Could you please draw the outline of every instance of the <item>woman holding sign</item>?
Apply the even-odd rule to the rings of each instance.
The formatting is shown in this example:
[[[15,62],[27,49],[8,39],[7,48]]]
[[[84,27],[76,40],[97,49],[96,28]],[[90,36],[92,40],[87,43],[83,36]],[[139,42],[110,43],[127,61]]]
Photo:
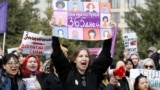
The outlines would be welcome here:
[[[52,38],[53,44],[52,42],[53,52],[51,56],[51,57],[54,64],[59,77],[62,82],[62,83],[64,90],[98,90],[100,84],[103,78],[103,74],[107,69],[112,62],[112,59],[110,53],[112,39],[104,40],[103,47],[102,51],[101,52],[92,65],[90,66],[91,61],[91,57],[90,56],[89,51],[86,47],[82,46],[78,46],[75,50],[72,55],[72,57],[69,62],[68,57],[67,59],[60,48],[60,43],[58,39],[58,38],[53,36]]]
[[[23,80],[20,78],[20,74],[19,72],[20,64],[17,56],[13,54],[8,54],[6,55],[5,55],[2,61],[2,69],[0,69],[0,90],[26,90],[25,84]]]

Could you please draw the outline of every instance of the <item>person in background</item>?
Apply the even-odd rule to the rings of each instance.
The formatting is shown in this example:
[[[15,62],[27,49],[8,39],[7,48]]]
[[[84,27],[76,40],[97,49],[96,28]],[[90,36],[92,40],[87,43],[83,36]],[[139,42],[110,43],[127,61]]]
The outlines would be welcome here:
[[[125,63],[126,61],[127,60],[129,55],[129,51],[127,49],[123,49],[125,50],[119,52],[119,59],[124,61]]]
[[[133,89],[130,79],[124,75],[124,77],[118,77],[118,78],[115,76],[111,76],[110,79],[110,84],[107,85],[106,90],[116,90],[116,88],[119,90],[133,90]],[[110,69],[116,69],[122,66],[125,67],[125,65],[124,61],[120,60],[114,60],[110,67]]]
[[[72,55],[71,62],[68,61],[68,57],[67,59],[60,48],[60,44],[58,38],[59,37],[52,37],[53,43],[52,41],[53,52],[51,56],[51,58],[54,64],[59,77],[62,83],[63,87],[63,89],[68,90],[98,90],[100,84],[103,78],[103,75],[109,66],[111,64],[112,60],[110,52],[112,39],[104,40],[103,47],[102,51],[93,63],[91,67],[90,65],[91,59],[88,48],[87,48],[83,46],[78,46],[74,51]]]
[[[140,68],[139,69],[154,70],[156,70],[155,64],[154,63],[152,59],[151,58],[147,58],[143,60],[143,61],[139,66]]]
[[[125,63],[126,71],[126,76],[129,77],[130,75],[130,70],[134,68],[134,65],[131,59],[127,59]]]
[[[25,82],[24,82],[20,76],[19,70],[20,66],[20,64],[17,56],[11,53],[10,54],[6,54],[3,58],[2,63],[2,69],[0,69],[0,90],[26,90]]]
[[[156,69],[156,70],[160,70],[160,54],[158,57],[158,63]]]
[[[153,60],[157,70],[158,70],[159,66],[159,60],[160,54],[160,50],[156,51],[156,52],[152,54],[150,58]]]
[[[128,58],[131,59],[134,65],[134,68],[137,68],[138,66],[138,64],[140,60],[139,54],[135,52],[133,52],[129,54]]]
[[[141,74],[140,75],[136,77],[134,84],[134,90],[156,90],[152,88],[151,88],[148,83],[147,78],[147,77]]]
[[[49,74],[44,80],[42,86],[42,90],[63,90],[62,87],[61,81],[60,80],[56,72],[53,62],[50,60],[48,60],[49,64],[49,68],[48,66],[47,70]]]
[[[156,52],[157,50],[157,48],[155,47],[150,47],[147,49],[148,57],[150,58],[152,54]]]
[[[106,70],[105,74],[104,72],[104,77],[100,85],[98,90],[105,90],[107,85],[109,84],[109,79],[108,70]]]
[[[32,89],[37,90],[41,90],[42,88],[42,83],[44,79],[47,75],[47,74],[40,71],[40,61],[38,57],[39,56],[33,55],[29,55],[31,54],[27,55],[23,63],[21,71],[22,71],[22,75],[24,79],[25,79],[29,78],[34,79],[34,85],[31,86],[33,87],[27,86],[27,90],[29,89],[30,90],[34,90]]]
[[[50,59],[46,61],[46,65],[44,70],[47,74],[48,73],[50,74],[44,79],[43,83],[42,90],[62,90],[63,88],[62,89],[62,84],[59,78],[54,65],[52,61]],[[64,44],[61,44],[60,47],[62,51],[66,58],[67,57],[68,59],[68,46]]]

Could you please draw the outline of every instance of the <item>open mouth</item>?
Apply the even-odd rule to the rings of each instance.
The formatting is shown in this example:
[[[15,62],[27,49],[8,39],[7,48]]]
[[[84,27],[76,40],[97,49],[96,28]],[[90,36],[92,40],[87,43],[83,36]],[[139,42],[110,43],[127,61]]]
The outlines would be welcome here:
[[[88,64],[85,62],[80,63],[83,65],[84,65]]]
[[[18,70],[14,68],[10,69],[14,72],[16,72]]]

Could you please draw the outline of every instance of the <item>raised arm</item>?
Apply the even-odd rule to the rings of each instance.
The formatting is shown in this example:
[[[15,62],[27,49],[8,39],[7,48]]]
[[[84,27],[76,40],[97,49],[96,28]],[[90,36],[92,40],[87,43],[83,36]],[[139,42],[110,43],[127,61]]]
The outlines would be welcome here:
[[[58,37],[53,36],[52,39],[52,44],[53,52],[51,56],[51,58],[53,62],[57,72],[60,78],[61,79],[63,80],[67,77],[64,75],[68,75],[68,73],[71,67],[69,62],[67,58],[63,53],[60,47],[60,45]]]
[[[99,78],[98,76],[99,80],[100,83],[103,77],[103,73],[105,73],[105,72],[111,64],[112,62],[111,53],[110,52],[112,43],[112,39],[106,39],[108,40],[104,40],[103,46],[101,51],[99,55],[96,59],[92,66],[92,70],[97,74],[98,74]]]

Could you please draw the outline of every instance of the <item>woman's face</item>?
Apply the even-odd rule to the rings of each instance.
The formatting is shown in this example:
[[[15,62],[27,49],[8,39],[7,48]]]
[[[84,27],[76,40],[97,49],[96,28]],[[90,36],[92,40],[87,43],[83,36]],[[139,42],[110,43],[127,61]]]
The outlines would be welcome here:
[[[104,18],[104,22],[107,22],[109,20],[106,18]]]
[[[133,69],[133,65],[131,61],[128,61],[126,64],[126,69],[129,73],[131,68],[132,69]]]
[[[118,61],[116,65],[116,68],[120,68],[118,67],[123,66],[125,67],[125,63],[122,61]]]
[[[18,73],[20,64],[19,64],[18,60],[14,60],[12,57],[4,66],[3,64],[3,67],[10,76],[12,77],[16,75]]]
[[[81,74],[85,74],[84,73],[88,67],[89,65],[89,55],[87,51],[85,50],[81,50],[76,58],[76,60],[74,60],[74,64],[75,63],[78,70]]]
[[[129,54],[129,51],[127,50],[125,50],[124,53],[123,53],[125,58],[127,58]]]
[[[37,71],[38,67],[38,64],[35,58],[34,57],[30,57],[28,60],[26,68],[30,71],[33,72]]]
[[[91,4],[90,3],[89,9],[93,9],[93,5]]]
[[[19,63],[22,64],[23,64],[24,58],[22,55],[22,53],[19,58]]]
[[[61,9],[63,8],[63,5],[62,4],[58,4],[58,8]]]
[[[137,65],[139,60],[139,59],[137,55],[133,55],[132,54],[131,59],[134,65]]]
[[[151,70],[155,69],[152,67],[154,66],[152,61],[147,61],[144,65],[144,69]]]
[[[143,77],[139,79],[139,83],[138,84],[139,90],[148,90],[149,86],[148,82],[146,78]]]
[[[91,32],[89,33],[90,39],[94,39],[95,37],[95,33]]]

